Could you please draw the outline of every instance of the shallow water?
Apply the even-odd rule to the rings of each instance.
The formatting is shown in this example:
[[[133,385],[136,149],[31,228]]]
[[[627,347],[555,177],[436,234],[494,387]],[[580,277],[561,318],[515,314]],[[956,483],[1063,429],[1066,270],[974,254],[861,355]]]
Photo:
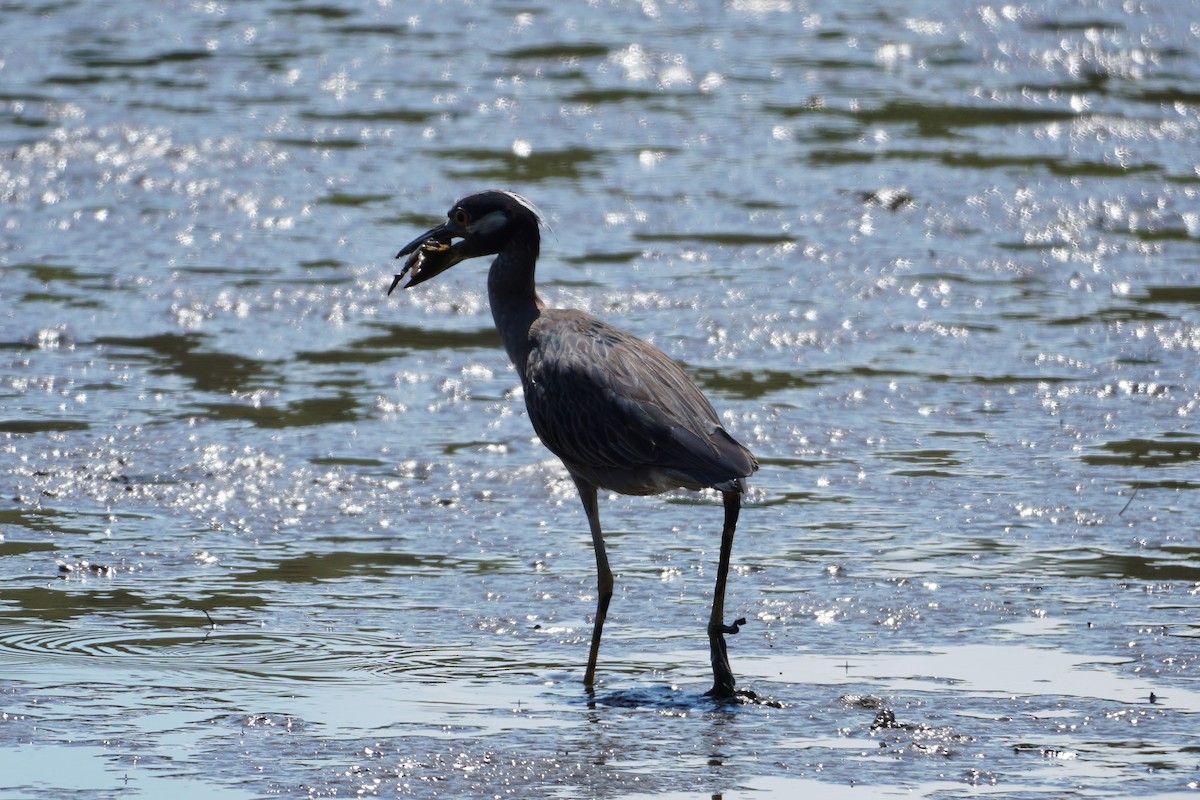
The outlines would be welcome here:
[[[330,796],[619,798],[1165,796],[1200,788],[1198,666],[1200,387],[1200,161],[1200,44],[1190,4],[709,2],[556,4],[31,2],[12,0],[0,15],[0,476],[0,797],[197,797]],[[482,262],[471,262],[413,290],[386,296],[398,247],[438,220],[457,196],[494,185],[526,193],[549,217],[539,273],[545,297],[618,322],[683,362],[762,464],[742,514],[727,609],[751,621],[729,644],[738,679],[768,702],[730,707],[707,701],[705,625],[716,556],[720,498],[683,492],[660,498],[601,498],[617,584],[593,699],[580,686],[594,601],[594,567],[585,520],[566,473],[534,438],[486,305]]]

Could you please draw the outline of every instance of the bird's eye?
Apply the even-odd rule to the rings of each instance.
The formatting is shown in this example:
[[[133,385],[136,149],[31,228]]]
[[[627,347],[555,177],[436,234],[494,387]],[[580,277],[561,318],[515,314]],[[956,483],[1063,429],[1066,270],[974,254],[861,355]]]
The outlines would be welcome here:
[[[465,227],[470,223],[471,219],[470,214],[462,208],[455,208],[451,213],[451,220],[457,225]]]

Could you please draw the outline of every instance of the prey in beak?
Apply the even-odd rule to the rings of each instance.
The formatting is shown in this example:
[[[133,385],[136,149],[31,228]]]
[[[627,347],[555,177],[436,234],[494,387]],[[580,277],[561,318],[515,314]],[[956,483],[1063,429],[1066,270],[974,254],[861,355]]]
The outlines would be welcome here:
[[[452,223],[447,222],[428,231],[415,239],[400,250],[395,258],[409,255],[401,271],[395,275],[392,283],[388,290],[389,296],[405,277],[409,275],[409,280],[403,288],[410,288],[439,274],[463,260],[466,256],[450,244],[453,238],[464,236]]]

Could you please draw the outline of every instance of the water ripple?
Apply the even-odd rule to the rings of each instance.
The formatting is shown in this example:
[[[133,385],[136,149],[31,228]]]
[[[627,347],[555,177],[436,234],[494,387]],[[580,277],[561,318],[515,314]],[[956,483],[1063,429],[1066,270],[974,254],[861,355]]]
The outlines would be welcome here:
[[[725,3],[471,4],[388,2],[101,4],[7,0],[0,57],[0,262],[5,298],[0,347],[0,687],[4,782],[31,796],[195,793],[430,796],[671,795],[871,793],[1132,796],[1191,790],[1198,597],[1196,544],[1200,326],[1196,33],[1188,3],[872,4],[746,0]],[[753,620],[730,644],[738,677],[789,707],[720,709],[691,700],[705,684],[704,634],[721,509],[712,495],[601,499],[617,586],[594,698],[578,686],[596,592],[586,523],[567,472],[537,441],[490,317],[482,259],[411,291],[386,295],[397,247],[438,220],[455,197],[492,185],[526,192],[550,218],[537,270],[546,303],[584,308],[647,338],[686,366],[762,464],[740,520],[728,606]]]
[[[488,676],[507,660],[503,644],[468,650],[443,644],[400,644],[388,634],[319,632],[310,630],[278,631],[263,630],[237,631],[220,624],[211,629],[198,614],[194,628],[155,629],[106,626],[103,620],[94,620],[86,626],[37,622],[0,624],[0,663],[10,675],[25,674],[52,661],[55,670],[96,671],[102,675],[135,673],[185,675],[203,675],[210,688],[237,686],[247,676],[277,681],[353,683],[358,675],[391,676],[402,675],[421,680],[458,680]],[[534,670],[546,668],[533,662],[522,666],[510,663],[507,669]]]

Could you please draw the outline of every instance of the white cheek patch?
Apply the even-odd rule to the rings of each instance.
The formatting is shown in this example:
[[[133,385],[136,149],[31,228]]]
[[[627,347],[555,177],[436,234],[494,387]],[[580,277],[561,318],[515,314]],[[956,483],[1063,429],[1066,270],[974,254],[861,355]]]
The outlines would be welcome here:
[[[493,211],[478,220],[470,229],[471,235],[485,235],[493,232],[504,226],[508,221],[507,216],[501,211]]]

